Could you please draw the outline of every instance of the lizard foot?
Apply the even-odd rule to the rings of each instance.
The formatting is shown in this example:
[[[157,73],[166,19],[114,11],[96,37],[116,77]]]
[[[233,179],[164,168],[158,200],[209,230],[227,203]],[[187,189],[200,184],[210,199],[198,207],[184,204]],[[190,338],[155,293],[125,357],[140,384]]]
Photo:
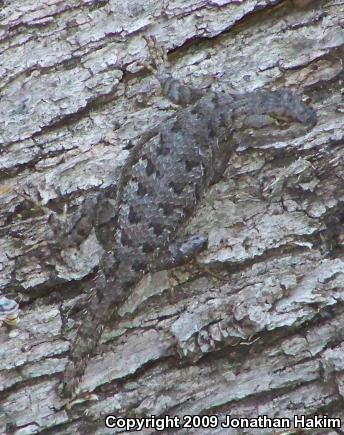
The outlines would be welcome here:
[[[169,247],[167,252],[158,264],[156,270],[170,269],[176,267],[180,266],[188,262],[196,257],[196,255],[206,249],[208,241],[208,236],[205,234],[197,234],[192,236],[185,240],[177,240],[174,244]]]

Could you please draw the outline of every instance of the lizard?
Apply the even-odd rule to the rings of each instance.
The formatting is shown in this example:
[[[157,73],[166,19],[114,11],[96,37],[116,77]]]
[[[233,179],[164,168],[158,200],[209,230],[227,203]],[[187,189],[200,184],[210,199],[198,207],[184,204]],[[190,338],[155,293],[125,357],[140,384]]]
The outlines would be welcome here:
[[[90,299],[70,350],[60,389],[63,396],[69,398],[75,397],[79,382],[83,375],[90,356],[93,352],[111,315],[145,274],[174,267],[188,261],[207,246],[207,234],[197,234],[183,240],[178,235],[186,225],[210,186],[220,180],[241,138],[252,133],[255,138],[273,131],[285,133],[285,125],[290,134],[295,134],[296,125],[305,131],[313,127],[317,121],[316,112],[288,89],[268,90],[258,90],[241,94],[220,93],[208,89],[203,91],[184,84],[173,77],[166,52],[153,37],[145,37],[151,61],[143,64],[156,76],[164,96],[179,107],[175,115],[153,129],[133,148],[116,187],[116,193],[106,190],[85,202],[80,218],[75,220],[68,244],[76,244],[94,228],[104,251],[92,283],[93,287]]]

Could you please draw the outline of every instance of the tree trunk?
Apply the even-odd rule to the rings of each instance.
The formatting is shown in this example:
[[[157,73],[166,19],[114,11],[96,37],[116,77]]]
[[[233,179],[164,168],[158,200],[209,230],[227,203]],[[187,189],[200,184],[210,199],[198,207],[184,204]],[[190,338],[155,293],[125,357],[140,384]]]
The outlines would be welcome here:
[[[105,416],[129,417],[178,416],[172,433],[275,434],[293,433],[294,416],[343,418],[344,378],[344,289],[343,92],[344,4],[339,1],[224,0],[220,1],[128,1],[106,0],[43,1],[7,0],[1,2],[0,161],[1,180],[0,287],[3,296],[20,300],[21,322],[17,328],[0,327],[0,433],[30,434],[37,433],[115,433],[120,428],[105,428]],[[67,214],[73,215],[84,197],[116,183],[132,142],[179,109],[160,95],[158,82],[138,63],[149,58],[143,35],[153,35],[169,51],[174,75],[195,87],[242,93],[263,87],[269,89],[285,87],[305,96],[318,115],[318,124],[305,136],[250,148],[243,140],[232,159],[223,179],[210,191],[187,229],[188,233],[208,232],[210,246],[192,264],[146,276],[128,298],[104,333],[97,354],[90,361],[80,387],[80,402],[68,408],[56,392],[81,313],[101,251],[94,233],[82,245],[80,250],[67,249],[58,256],[50,254],[53,238],[46,211],[32,205],[25,195],[38,196],[43,205],[61,213],[68,204]],[[289,418],[292,426],[250,428],[220,427],[229,415],[234,418]],[[328,434],[343,433],[332,428],[310,429],[310,433]],[[187,414],[217,416],[200,421],[184,419]],[[145,427],[141,433],[154,433],[154,428]]]

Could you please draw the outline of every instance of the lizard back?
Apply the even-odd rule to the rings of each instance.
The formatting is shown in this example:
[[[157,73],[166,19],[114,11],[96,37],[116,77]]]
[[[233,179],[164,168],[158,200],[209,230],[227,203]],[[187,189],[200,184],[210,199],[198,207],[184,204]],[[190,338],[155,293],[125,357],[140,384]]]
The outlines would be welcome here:
[[[220,101],[214,93],[214,99],[209,110],[204,110],[205,105],[202,99],[191,109],[181,110],[175,119],[171,119],[161,125],[159,133],[144,144],[139,154],[130,169],[130,177],[119,193],[119,208],[117,217],[114,255],[118,261],[117,282],[125,288],[129,288],[137,279],[139,274],[157,269],[161,256],[167,255],[166,251],[182,225],[186,224],[209,185],[218,174],[216,162],[220,160],[225,168],[230,152],[228,141],[230,133],[227,123],[228,117],[224,117],[222,124],[218,124],[215,128],[209,113],[218,113]],[[228,143],[225,156],[219,141]]]

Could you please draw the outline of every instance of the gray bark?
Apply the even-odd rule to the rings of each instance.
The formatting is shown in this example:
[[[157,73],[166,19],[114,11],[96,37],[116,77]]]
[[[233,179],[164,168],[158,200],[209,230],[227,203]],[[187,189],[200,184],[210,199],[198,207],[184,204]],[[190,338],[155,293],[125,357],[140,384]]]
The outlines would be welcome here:
[[[343,89],[344,7],[343,2],[254,0],[191,1],[56,1],[4,0],[0,12],[0,144],[0,290],[3,295],[19,298],[22,312],[18,329],[0,328],[0,433],[30,434],[35,433],[115,433],[104,426],[104,415],[113,414],[124,417],[199,414],[242,417],[284,417],[322,415],[343,418],[344,378],[344,296]],[[138,64],[147,57],[143,34],[153,34],[169,51],[176,50],[170,57],[175,75],[196,87],[240,93],[262,87],[273,89],[284,86],[307,96],[319,117],[318,124],[303,137],[253,148],[242,142],[222,180],[214,186],[187,229],[188,233],[205,232],[209,234],[209,248],[193,263],[175,270],[172,279],[166,271],[147,276],[132,293],[102,337],[102,345],[89,364],[79,393],[91,392],[93,400],[79,403],[68,409],[55,391],[68,358],[68,349],[80,317],[76,309],[70,313],[64,335],[62,311],[84,301],[90,274],[102,254],[94,234],[76,251],[63,252],[64,261],[48,257],[51,234],[46,214],[28,206],[20,191],[38,189],[43,203],[61,210],[66,203],[71,214],[86,194],[115,184],[128,152],[127,145],[153,126],[172,115],[177,108],[160,96],[157,81]],[[178,433],[272,434],[288,432],[284,429],[218,429],[180,429]],[[310,433],[337,433],[328,429]]]

